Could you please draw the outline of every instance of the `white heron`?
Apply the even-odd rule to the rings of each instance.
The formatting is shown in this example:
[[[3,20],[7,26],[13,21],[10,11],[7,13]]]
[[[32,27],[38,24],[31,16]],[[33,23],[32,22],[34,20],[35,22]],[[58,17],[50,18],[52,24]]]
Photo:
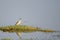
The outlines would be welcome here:
[[[15,25],[20,25],[21,23],[21,17],[16,23]]]

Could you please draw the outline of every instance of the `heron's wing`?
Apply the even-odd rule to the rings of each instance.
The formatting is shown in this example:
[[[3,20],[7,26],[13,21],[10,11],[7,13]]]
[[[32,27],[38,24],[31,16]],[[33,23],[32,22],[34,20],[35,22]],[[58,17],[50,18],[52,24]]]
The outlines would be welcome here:
[[[17,25],[18,25],[19,21],[18,21],[14,24]]]
[[[20,25],[21,23],[21,19],[19,19],[16,23],[15,25]]]

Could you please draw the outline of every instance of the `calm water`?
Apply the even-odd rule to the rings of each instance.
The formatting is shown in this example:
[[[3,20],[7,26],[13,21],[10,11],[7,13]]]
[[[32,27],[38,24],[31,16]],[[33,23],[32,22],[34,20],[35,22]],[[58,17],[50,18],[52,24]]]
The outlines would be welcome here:
[[[9,33],[11,36],[10,37],[5,36],[5,37],[0,38],[1,39],[7,38],[12,40],[60,40],[60,33],[44,33],[45,32],[21,33],[22,38],[19,39],[18,37],[14,37],[13,34],[12,35]],[[12,36],[12,37],[11,37]]]

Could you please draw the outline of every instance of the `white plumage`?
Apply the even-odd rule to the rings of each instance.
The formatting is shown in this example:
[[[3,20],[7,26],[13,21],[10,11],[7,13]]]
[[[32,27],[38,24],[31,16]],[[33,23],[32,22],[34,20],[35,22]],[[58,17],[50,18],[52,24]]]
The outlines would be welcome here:
[[[21,17],[16,23],[15,25],[20,25],[21,23]]]

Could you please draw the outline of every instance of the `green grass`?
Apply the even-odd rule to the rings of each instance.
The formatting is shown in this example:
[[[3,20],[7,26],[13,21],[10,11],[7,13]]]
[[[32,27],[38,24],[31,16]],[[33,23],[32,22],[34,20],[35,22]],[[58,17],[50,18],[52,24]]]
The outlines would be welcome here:
[[[0,27],[0,30],[4,32],[30,32],[37,31],[39,29],[31,26],[21,25],[15,26],[17,25],[12,25],[14,26],[8,26]]]

